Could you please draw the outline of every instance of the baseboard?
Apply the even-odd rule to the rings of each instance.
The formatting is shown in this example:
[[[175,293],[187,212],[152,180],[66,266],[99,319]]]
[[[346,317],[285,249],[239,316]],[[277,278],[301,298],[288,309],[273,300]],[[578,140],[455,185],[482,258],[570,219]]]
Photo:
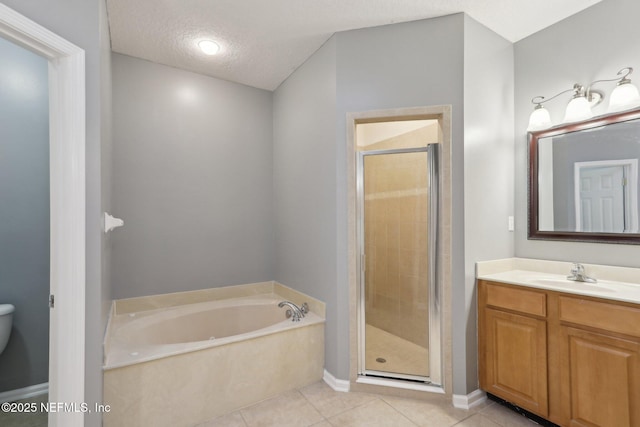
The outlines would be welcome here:
[[[341,392],[349,392],[350,386],[350,382],[347,380],[343,380],[337,379],[330,373],[325,369],[323,375],[323,379],[333,390]]]
[[[11,390],[3,392],[0,392],[0,403],[8,402],[12,402],[18,400],[24,399],[48,393],[48,383],[39,384],[30,386],[19,389]]]
[[[479,389],[477,389],[471,393],[464,395],[458,395],[454,394],[452,397],[452,402],[454,407],[456,408],[468,410],[473,408],[479,405],[487,400],[486,393]]]

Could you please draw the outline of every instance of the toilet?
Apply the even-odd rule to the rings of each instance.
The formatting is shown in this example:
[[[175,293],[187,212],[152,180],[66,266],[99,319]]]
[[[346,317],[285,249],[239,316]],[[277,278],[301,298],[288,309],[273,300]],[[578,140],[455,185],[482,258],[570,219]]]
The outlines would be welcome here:
[[[13,313],[16,308],[11,304],[0,304],[0,355],[3,352],[9,339],[11,333]]]

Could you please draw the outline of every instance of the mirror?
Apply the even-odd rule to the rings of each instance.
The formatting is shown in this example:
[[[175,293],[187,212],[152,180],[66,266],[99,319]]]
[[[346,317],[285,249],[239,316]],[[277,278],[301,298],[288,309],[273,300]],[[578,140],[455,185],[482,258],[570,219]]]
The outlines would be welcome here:
[[[640,109],[598,117],[581,122],[563,125],[548,129],[529,133],[529,239],[541,239],[640,244],[640,177],[639,173],[640,153]]]

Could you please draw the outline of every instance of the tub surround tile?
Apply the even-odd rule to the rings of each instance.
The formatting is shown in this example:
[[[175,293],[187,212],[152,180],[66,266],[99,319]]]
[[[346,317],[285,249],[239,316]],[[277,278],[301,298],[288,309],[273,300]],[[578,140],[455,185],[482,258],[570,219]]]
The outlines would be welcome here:
[[[112,411],[104,415],[104,425],[121,427],[147,425],[192,426],[289,390],[305,386],[322,378],[324,363],[324,324],[315,324],[249,340],[114,369],[104,371],[104,402],[111,405]]]
[[[288,287],[278,282],[274,282],[273,289],[273,293],[282,297],[287,300],[291,301],[297,305],[301,305],[305,302],[307,302],[311,311],[324,318],[326,315],[326,307],[325,303],[321,301]]]
[[[274,294],[300,305],[304,302],[308,303],[310,310],[325,318],[325,303],[277,282],[270,281],[256,283],[173,293],[114,300],[112,314],[117,315],[135,313],[190,304],[227,299],[247,297],[268,294]]]
[[[139,312],[202,302],[243,297],[264,294],[268,294],[273,292],[273,281],[205,289],[199,290],[147,296],[115,300],[115,314],[121,314],[134,313]]]
[[[154,328],[154,336],[139,336],[142,327],[156,321],[158,315],[168,320],[178,315],[192,313],[206,309],[237,304],[264,303],[256,300],[268,299],[277,305],[279,301],[290,300],[296,303],[308,302],[311,313],[300,323],[311,323],[324,322],[325,314],[325,304],[320,301],[275,282],[264,282],[254,284],[242,285],[213,289],[119,300],[113,302],[103,342],[103,370],[138,363],[189,351],[210,347],[212,343],[207,343],[205,338],[182,341],[164,341],[156,335],[165,333]],[[224,342],[235,341],[234,337],[227,334],[220,336],[229,337]],[[194,329],[192,335],[203,335]],[[272,332],[261,328],[265,335]],[[215,342],[223,345],[220,339]],[[147,319],[153,317],[153,321]],[[129,355],[135,352],[135,356]]]

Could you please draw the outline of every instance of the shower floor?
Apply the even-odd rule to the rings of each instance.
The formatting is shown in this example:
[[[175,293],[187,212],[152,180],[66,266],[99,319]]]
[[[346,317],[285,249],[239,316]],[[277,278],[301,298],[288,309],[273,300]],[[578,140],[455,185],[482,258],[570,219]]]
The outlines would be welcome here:
[[[404,339],[368,324],[366,324],[366,351],[365,364],[367,370],[372,370],[403,374],[422,376],[429,377],[428,362],[428,349],[420,346]],[[377,361],[378,358],[382,358],[387,361],[383,363]]]

